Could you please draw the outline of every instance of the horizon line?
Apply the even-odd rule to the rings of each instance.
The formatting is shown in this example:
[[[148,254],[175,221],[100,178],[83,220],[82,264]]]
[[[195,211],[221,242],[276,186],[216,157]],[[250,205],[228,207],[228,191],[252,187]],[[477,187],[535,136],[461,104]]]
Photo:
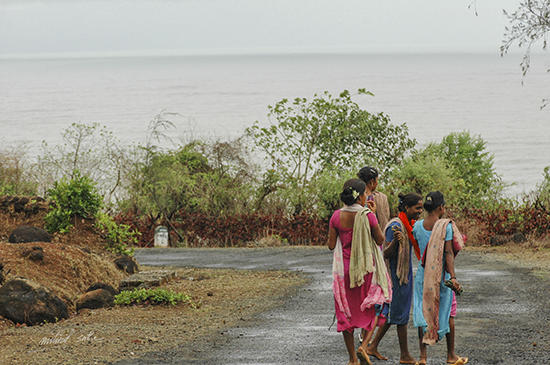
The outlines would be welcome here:
[[[414,48],[410,47],[376,47],[368,49],[364,47],[349,47],[345,48],[323,47],[289,47],[267,48],[214,48],[185,50],[181,49],[167,50],[141,50],[107,51],[67,52],[49,52],[27,53],[0,54],[0,60],[39,59],[118,58],[149,57],[190,57],[213,56],[281,56],[304,55],[397,55],[401,54],[412,55],[449,54],[490,54],[501,55],[499,48],[482,47],[469,48],[448,46],[439,48],[429,47]],[[521,50],[507,52],[507,54],[522,54]]]

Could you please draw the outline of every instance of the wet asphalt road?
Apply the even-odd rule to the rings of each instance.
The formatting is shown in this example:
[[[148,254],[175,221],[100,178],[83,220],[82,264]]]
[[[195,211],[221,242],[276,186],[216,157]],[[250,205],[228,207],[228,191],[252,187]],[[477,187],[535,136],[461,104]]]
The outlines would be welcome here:
[[[347,364],[347,354],[341,334],[337,333],[334,326],[329,330],[334,314],[331,286],[332,253],[325,248],[282,247],[254,249],[149,249],[140,251],[135,255],[141,265],[156,266],[226,268],[258,270],[301,270],[310,278],[309,283],[303,287],[282,306],[257,316],[239,327],[226,330],[213,342],[197,343],[188,348],[174,348],[169,351],[149,353],[142,358],[116,362],[120,365],[155,364],[280,364],[288,365],[307,364]],[[541,279],[531,274],[529,270],[517,268],[508,263],[495,260],[493,256],[462,251],[456,261],[458,279],[466,292],[458,298],[458,313],[455,321],[457,330],[456,349],[458,356],[468,356],[471,364],[485,365],[500,364],[505,365],[550,364],[550,281]],[[398,364],[399,350],[395,328],[391,328],[379,346],[380,352],[389,357],[388,361],[372,360],[374,364]],[[428,364],[445,364],[446,345],[444,341],[428,348]],[[418,336],[411,319],[408,334],[410,353],[418,358]]]

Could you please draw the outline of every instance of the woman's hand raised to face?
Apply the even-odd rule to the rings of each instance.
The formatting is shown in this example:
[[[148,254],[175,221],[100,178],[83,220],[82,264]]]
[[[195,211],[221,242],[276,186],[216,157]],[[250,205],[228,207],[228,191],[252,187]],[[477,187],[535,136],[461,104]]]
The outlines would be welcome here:
[[[367,207],[374,213],[376,213],[376,205],[374,201],[367,201]]]

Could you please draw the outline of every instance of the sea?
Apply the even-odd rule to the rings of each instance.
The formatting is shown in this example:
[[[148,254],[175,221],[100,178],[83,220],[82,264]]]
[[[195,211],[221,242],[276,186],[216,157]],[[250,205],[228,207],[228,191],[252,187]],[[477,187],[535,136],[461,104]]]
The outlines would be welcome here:
[[[542,100],[550,97],[550,61],[545,54],[532,55],[531,71],[523,78],[520,66],[521,54],[501,55],[494,53],[401,54],[325,54],[215,55],[166,55],[114,56],[102,55],[12,58],[0,58],[0,150],[9,146],[22,146],[30,158],[40,155],[43,140],[52,146],[63,143],[62,132],[74,123],[90,124],[97,123],[109,130],[123,143],[145,143],[149,123],[162,113],[177,127],[164,132],[173,140],[161,143],[184,143],[194,138],[211,139],[236,139],[257,120],[261,127],[269,125],[268,107],[284,99],[305,98],[309,100],[327,91],[335,96],[344,90],[354,93],[362,87],[375,95],[357,95],[352,98],[364,109],[372,113],[382,112],[389,116],[393,124],[406,124],[411,137],[416,139],[420,147],[430,142],[439,142],[447,134],[466,130],[486,141],[486,151],[493,155],[495,170],[509,186],[506,195],[515,196],[530,192],[542,181],[544,167],[550,165],[550,106],[541,109]]]

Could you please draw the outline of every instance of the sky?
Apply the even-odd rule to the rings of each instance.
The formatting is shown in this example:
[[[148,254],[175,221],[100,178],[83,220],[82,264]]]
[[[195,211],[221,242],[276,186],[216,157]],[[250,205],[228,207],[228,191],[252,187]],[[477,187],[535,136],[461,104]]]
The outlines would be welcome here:
[[[328,52],[385,53],[411,52],[416,53],[465,51],[498,53],[507,21],[502,10],[514,11],[520,0],[178,0],[0,0],[0,56],[59,54],[219,54]]]

